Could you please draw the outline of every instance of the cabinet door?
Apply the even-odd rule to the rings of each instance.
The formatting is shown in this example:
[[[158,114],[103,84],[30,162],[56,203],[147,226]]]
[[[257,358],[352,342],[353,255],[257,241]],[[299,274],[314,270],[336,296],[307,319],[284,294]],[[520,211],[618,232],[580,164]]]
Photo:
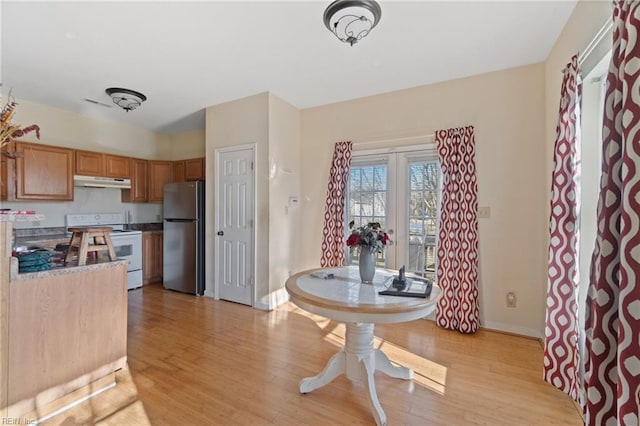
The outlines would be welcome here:
[[[80,175],[105,177],[104,162],[104,154],[95,152],[75,150],[75,174]]]
[[[121,192],[121,202],[148,202],[148,161],[140,159],[131,159],[132,168],[131,179],[131,189],[123,189]]]
[[[153,202],[163,202],[163,197],[164,185],[167,183],[173,182],[173,162],[169,161],[149,161],[149,194],[148,201]]]
[[[152,279],[155,282],[162,282],[163,278],[163,231],[154,231],[152,234],[153,247],[154,253],[154,259],[155,263],[154,272]]]
[[[118,178],[122,178],[131,179],[131,158],[128,157],[106,154],[104,155],[105,173],[106,177]]]
[[[151,282],[151,278],[153,273],[152,268],[154,263],[153,259],[152,238],[151,232],[142,232],[142,262],[143,284],[147,284]]]
[[[174,182],[185,182],[185,164],[184,160],[181,160],[174,162]]]
[[[0,156],[0,200],[7,200],[8,192],[7,187],[8,183],[7,160],[4,156]]]
[[[161,282],[163,274],[163,231],[152,231],[150,232],[143,232],[143,283],[147,284],[155,282]]]
[[[193,181],[197,180],[204,179],[204,158],[195,158],[193,159],[184,160],[185,166],[185,181]]]
[[[73,166],[74,150],[38,144],[24,143],[16,143],[16,151],[20,154],[16,161],[16,199],[56,200],[73,201]]]

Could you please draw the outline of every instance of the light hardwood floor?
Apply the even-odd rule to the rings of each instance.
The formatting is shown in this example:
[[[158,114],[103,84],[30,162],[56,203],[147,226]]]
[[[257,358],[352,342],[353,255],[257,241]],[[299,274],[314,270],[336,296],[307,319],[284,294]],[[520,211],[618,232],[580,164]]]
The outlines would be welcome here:
[[[299,379],[318,373],[343,342],[345,326],[305,312],[290,303],[268,313],[233,303],[170,292],[155,284],[129,292],[128,345],[129,368],[117,373],[117,386],[46,422],[51,425],[95,424],[210,425],[325,425],[374,424],[362,383],[356,384],[341,376],[328,385],[307,395],[298,394]],[[415,369],[415,380],[409,381],[390,378],[380,373],[376,373],[376,384],[380,401],[387,415],[389,425],[582,425],[578,412],[568,397],[541,380],[542,349],[535,340],[486,331],[466,335],[437,328],[431,321],[420,320],[409,323],[376,326],[376,341],[393,361]]]

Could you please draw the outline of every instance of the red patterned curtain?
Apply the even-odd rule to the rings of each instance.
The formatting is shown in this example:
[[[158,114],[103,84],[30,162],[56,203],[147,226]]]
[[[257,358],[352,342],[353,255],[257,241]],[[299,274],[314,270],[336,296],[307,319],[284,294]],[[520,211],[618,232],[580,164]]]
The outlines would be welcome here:
[[[579,225],[580,129],[581,81],[577,55],[575,55],[564,71],[554,153],[554,168],[552,176],[550,231],[544,361],[544,380],[566,393],[577,402],[579,395],[579,380],[578,313],[577,294],[579,283]]]
[[[436,314],[436,322],[440,327],[457,330],[463,333],[475,333],[479,326],[478,281],[478,252],[477,185],[475,159],[475,143],[473,126],[436,131],[435,138],[443,177],[437,250],[437,282],[444,294],[439,301]]]
[[[640,79],[640,44],[637,37],[640,30],[640,4],[635,1],[614,0],[612,60],[608,71],[603,124],[602,172],[597,213],[598,230],[591,265],[586,314],[585,413],[585,425],[638,425],[638,399],[640,395],[640,160],[640,93],[638,86]]]
[[[329,178],[325,207],[321,264],[322,267],[335,267],[344,266],[345,262],[344,253],[344,224],[345,218],[344,213],[346,188],[350,167],[352,151],[352,141],[346,141],[335,143],[333,158]]]

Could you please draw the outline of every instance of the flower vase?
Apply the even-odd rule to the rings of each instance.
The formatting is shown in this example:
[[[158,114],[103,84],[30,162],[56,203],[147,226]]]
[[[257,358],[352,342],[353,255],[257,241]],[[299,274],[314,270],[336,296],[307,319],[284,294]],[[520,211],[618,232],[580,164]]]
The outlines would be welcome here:
[[[359,258],[359,272],[362,283],[372,284],[374,279],[376,264],[376,255],[377,251],[375,248],[361,247]]]

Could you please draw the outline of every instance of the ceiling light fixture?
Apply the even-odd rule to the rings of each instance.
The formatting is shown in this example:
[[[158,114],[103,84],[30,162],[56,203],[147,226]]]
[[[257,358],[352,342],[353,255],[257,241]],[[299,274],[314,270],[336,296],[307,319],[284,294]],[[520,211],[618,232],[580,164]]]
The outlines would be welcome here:
[[[146,101],[147,97],[141,93],[133,90],[121,88],[107,88],[105,91],[112,99],[114,103],[122,108],[127,112],[135,109],[142,104],[142,102]]]
[[[374,0],[336,0],[327,7],[324,13],[323,19],[326,27],[335,34],[337,38],[344,42],[348,43],[352,46],[367,35],[377,25],[381,18],[381,9],[378,3]]]

